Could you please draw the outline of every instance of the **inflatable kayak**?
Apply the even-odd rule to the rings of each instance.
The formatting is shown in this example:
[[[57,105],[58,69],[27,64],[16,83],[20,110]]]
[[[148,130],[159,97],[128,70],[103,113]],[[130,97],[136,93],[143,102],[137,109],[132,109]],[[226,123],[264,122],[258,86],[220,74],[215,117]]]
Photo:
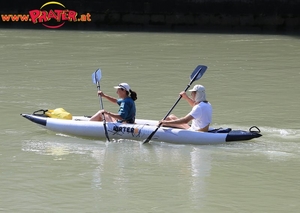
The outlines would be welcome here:
[[[160,127],[150,141],[155,141],[179,144],[197,144],[201,145],[208,144],[218,144],[228,142],[250,140],[256,138],[261,137],[260,131],[255,125],[247,131],[241,130],[233,130],[230,128],[220,128],[216,129],[210,128],[209,132],[201,132],[175,128],[167,127]],[[99,122],[89,121],[89,116],[73,116],[71,120],[52,118],[44,115],[30,114],[22,114],[20,115],[48,130],[58,133],[86,138],[105,139],[105,130],[103,122]],[[114,123],[106,122],[107,131],[110,139],[126,139],[142,141],[146,139],[157,127],[158,121],[152,120],[136,119],[136,124]]]

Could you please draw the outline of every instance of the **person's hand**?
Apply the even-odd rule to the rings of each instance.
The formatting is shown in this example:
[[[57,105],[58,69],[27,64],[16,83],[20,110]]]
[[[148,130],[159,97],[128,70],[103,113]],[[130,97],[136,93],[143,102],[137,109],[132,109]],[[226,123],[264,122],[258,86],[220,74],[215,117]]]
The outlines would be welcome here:
[[[184,99],[187,99],[188,97],[185,91],[182,91],[182,93],[181,91],[179,95]]]
[[[99,91],[97,92],[98,96],[102,96],[100,97],[105,96],[103,92],[101,91]]]
[[[102,109],[103,110],[99,110],[99,113],[102,114],[106,114],[107,113],[106,110]]]
[[[162,126],[165,122],[165,120],[160,120],[157,126]]]

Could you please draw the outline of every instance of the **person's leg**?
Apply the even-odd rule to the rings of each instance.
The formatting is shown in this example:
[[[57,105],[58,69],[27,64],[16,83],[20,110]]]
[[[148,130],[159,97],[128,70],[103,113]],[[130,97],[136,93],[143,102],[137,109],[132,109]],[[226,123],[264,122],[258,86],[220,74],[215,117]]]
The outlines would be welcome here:
[[[172,114],[168,116],[165,120],[169,121],[170,120],[175,120],[179,118],[173,114]]]
[[[98,112],[93,115],[90,119],[90,121],[102,121],[103,119],[102,120],[102,116],[101,112],[103,111],[99,110]]]
[[[207,132],[208,132],[209,128],[209,123],[207,126],[198,130],[198,131]]]
[[[102,110],[100,110],[90,118],[90,121],[103,121],[102,114]],[[116,120],[112,117],[106,114],[105,115],[105,120],[108,122],[116,122]]]

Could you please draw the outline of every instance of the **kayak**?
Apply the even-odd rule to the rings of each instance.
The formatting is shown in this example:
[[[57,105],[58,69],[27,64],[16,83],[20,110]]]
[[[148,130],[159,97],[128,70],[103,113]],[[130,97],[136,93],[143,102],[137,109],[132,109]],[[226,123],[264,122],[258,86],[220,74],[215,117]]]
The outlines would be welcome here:
[[[215,144],[237,141],[243,141],[261,137],[259,127],[253,126],[248,131],[242,130],[234,130],[230,128],[210,128],[209,132],[204,132],[168,127],[160,127],[151,139],[151,141],[155,141],[179,144],[194,144],[198,145]],[[21,114],[21,116],[46,129],[54,132],[69,135],[86,138],[101,139],[106,138],[104,124],[101,122],[89,121],[89,116],[73,116],[72,119],[60,119],[48,117],[44,115],[30,114]],[[158,121],[142,119],[136,119],[134,124],[111,122],[106,122],[106,127],[108,135],[110,139],[125,139],[141,141],[145,140],[151,133],[157,129]]]

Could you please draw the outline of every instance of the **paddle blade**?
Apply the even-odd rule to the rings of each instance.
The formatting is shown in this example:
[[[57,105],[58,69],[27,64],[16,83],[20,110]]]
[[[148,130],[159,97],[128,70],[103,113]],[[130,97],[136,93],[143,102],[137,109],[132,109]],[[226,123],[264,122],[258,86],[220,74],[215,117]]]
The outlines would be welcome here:
[[[92,75],[92,79],[94,84],[97,84],[97,82],[100,82],[102,76],[101,71],[101,69],[97,69]]]
[[[203,75],[207,69],[207,66],[203,65],[198,65],[193,72],[190,77],[190,79],[191,81],[194,77],[196,78],[194,80],[194,81],[200,79]],[[198,75],[195,77],[195,76],[198,72]],[[200,73],[199,71],[200,69]]]

